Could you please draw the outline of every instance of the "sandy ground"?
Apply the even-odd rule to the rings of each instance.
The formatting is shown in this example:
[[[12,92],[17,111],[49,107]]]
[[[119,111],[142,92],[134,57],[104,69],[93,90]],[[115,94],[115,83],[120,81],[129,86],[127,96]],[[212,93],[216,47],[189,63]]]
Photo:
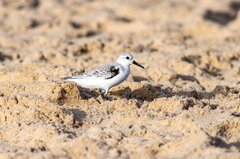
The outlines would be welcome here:
[[[191,158],[197,159],[202,158],[240,158],[240,26],[240,17],[238,13],[240,6],[240,1],[222,0],[98,0],[0,0],[0,154],[0,158],[96,158],[104,159],[109,158],[135,159],[142,158],[184,159]],[[131,51],[137,61],[146,67],[145,71],[132,65],[132,71],[127,81],[111,89],[109,93],[111,100],[105,101],[100,97],[98,91],[79,88],[74,84],[62,81],[62,77],[79,74],[89,69],[115,60],[121,51]]]

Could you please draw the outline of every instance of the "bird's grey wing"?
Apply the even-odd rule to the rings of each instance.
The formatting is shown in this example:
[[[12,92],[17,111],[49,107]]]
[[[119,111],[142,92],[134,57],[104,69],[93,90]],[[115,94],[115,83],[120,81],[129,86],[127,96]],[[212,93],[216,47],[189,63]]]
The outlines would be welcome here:
[[[104,66],[94,69],[89,72],[86,73],[81,76],[85,77],[95,77],[105,79],[109,79],[114,77],[115,76],[119,74],[120,66],[116,64],[113,63],[113,64],[104,65]]]
[[[108,64],[98,68],[96,68],[92,70],[81,75],[70,77],[63,78],[66,80],[69,79],[73,79],[90,78],[97,78],[106,79],[110,79],[119,74],[120,68],[121,67],[117,64],[113,63],[114,64]]]

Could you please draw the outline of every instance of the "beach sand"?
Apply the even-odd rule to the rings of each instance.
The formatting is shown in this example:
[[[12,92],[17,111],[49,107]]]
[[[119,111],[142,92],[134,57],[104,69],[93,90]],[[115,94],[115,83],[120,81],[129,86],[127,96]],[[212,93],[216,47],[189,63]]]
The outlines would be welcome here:
[[[197,159],[204,158],[221,159],[240,158],[240,26],[240,17],[237,13],[240,9],[240,1],[234,0],[166,0],[70,0],[1,0],[0,5],[0,136],[0,158],[97,158],[101,159],[112,158],[133,159],[146,158],[181,159],[192,158]],[[62,77],[80,74],[92,68],[114,61],[123,50],[133,53],[135,60],[142,64],[146,70],[131,65],[131,73],[127,81],[111,89],[109,93],[111,100],[103,100],[99,95],[99,91],[78,88],[76,84],[62,81]]]

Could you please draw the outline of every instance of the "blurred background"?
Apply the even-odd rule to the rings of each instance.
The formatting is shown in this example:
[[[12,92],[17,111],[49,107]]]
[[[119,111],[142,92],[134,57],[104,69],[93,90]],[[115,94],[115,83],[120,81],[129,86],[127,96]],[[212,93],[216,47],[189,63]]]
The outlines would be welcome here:
[[[176,58],[181,59],[194,64],[201,69],[213,74],[219,74],[220,69],[225,68],[224,62],[214,62],[204,61],[202,57],[214,56],[221,59],[225,56],[230,56],[225,58],[235,59],[239,57],[235,57],[236,52],[239,51],[240,30],[239,27],[239,16],[240,2],[235,0],[224,0],[220,2],[216,0],[149,0],[122,0],[109,1],[85,0],[52,0],[48,1],[40,0],[0,0],[0,52],[2,65],[5,64],[37,62],[45,62],[58,65],[65,65],[76,68],[84,68],[98,63],[115,59],[119,52],[126,51],[130,51],[148,59],[143,61],[151,61],[151,57],[158,56],[152,59],[158,61],[161,57],[170,59],[170,61]],[[175,65],[177,61],[173,61],[173,64],[165,63],[166,67],[179,71],[183,68]],[[233,52],[234,55],[229,55],[228,51]],[[158,69],[158,66],[150,66]],[[190,58],[187,54],[191,54]]]

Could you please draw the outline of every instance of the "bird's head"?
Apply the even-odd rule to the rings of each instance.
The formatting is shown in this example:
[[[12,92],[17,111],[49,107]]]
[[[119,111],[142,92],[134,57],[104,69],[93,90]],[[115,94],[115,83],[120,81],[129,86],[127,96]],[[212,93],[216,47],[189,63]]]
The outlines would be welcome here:
[[[145,68],[134,60],[132,55],[129,53],[123,53],[121,54],[120,54],[117,60],[118,63],[125,66],[130,66],[128,65],[134,64],[144,69]]]

